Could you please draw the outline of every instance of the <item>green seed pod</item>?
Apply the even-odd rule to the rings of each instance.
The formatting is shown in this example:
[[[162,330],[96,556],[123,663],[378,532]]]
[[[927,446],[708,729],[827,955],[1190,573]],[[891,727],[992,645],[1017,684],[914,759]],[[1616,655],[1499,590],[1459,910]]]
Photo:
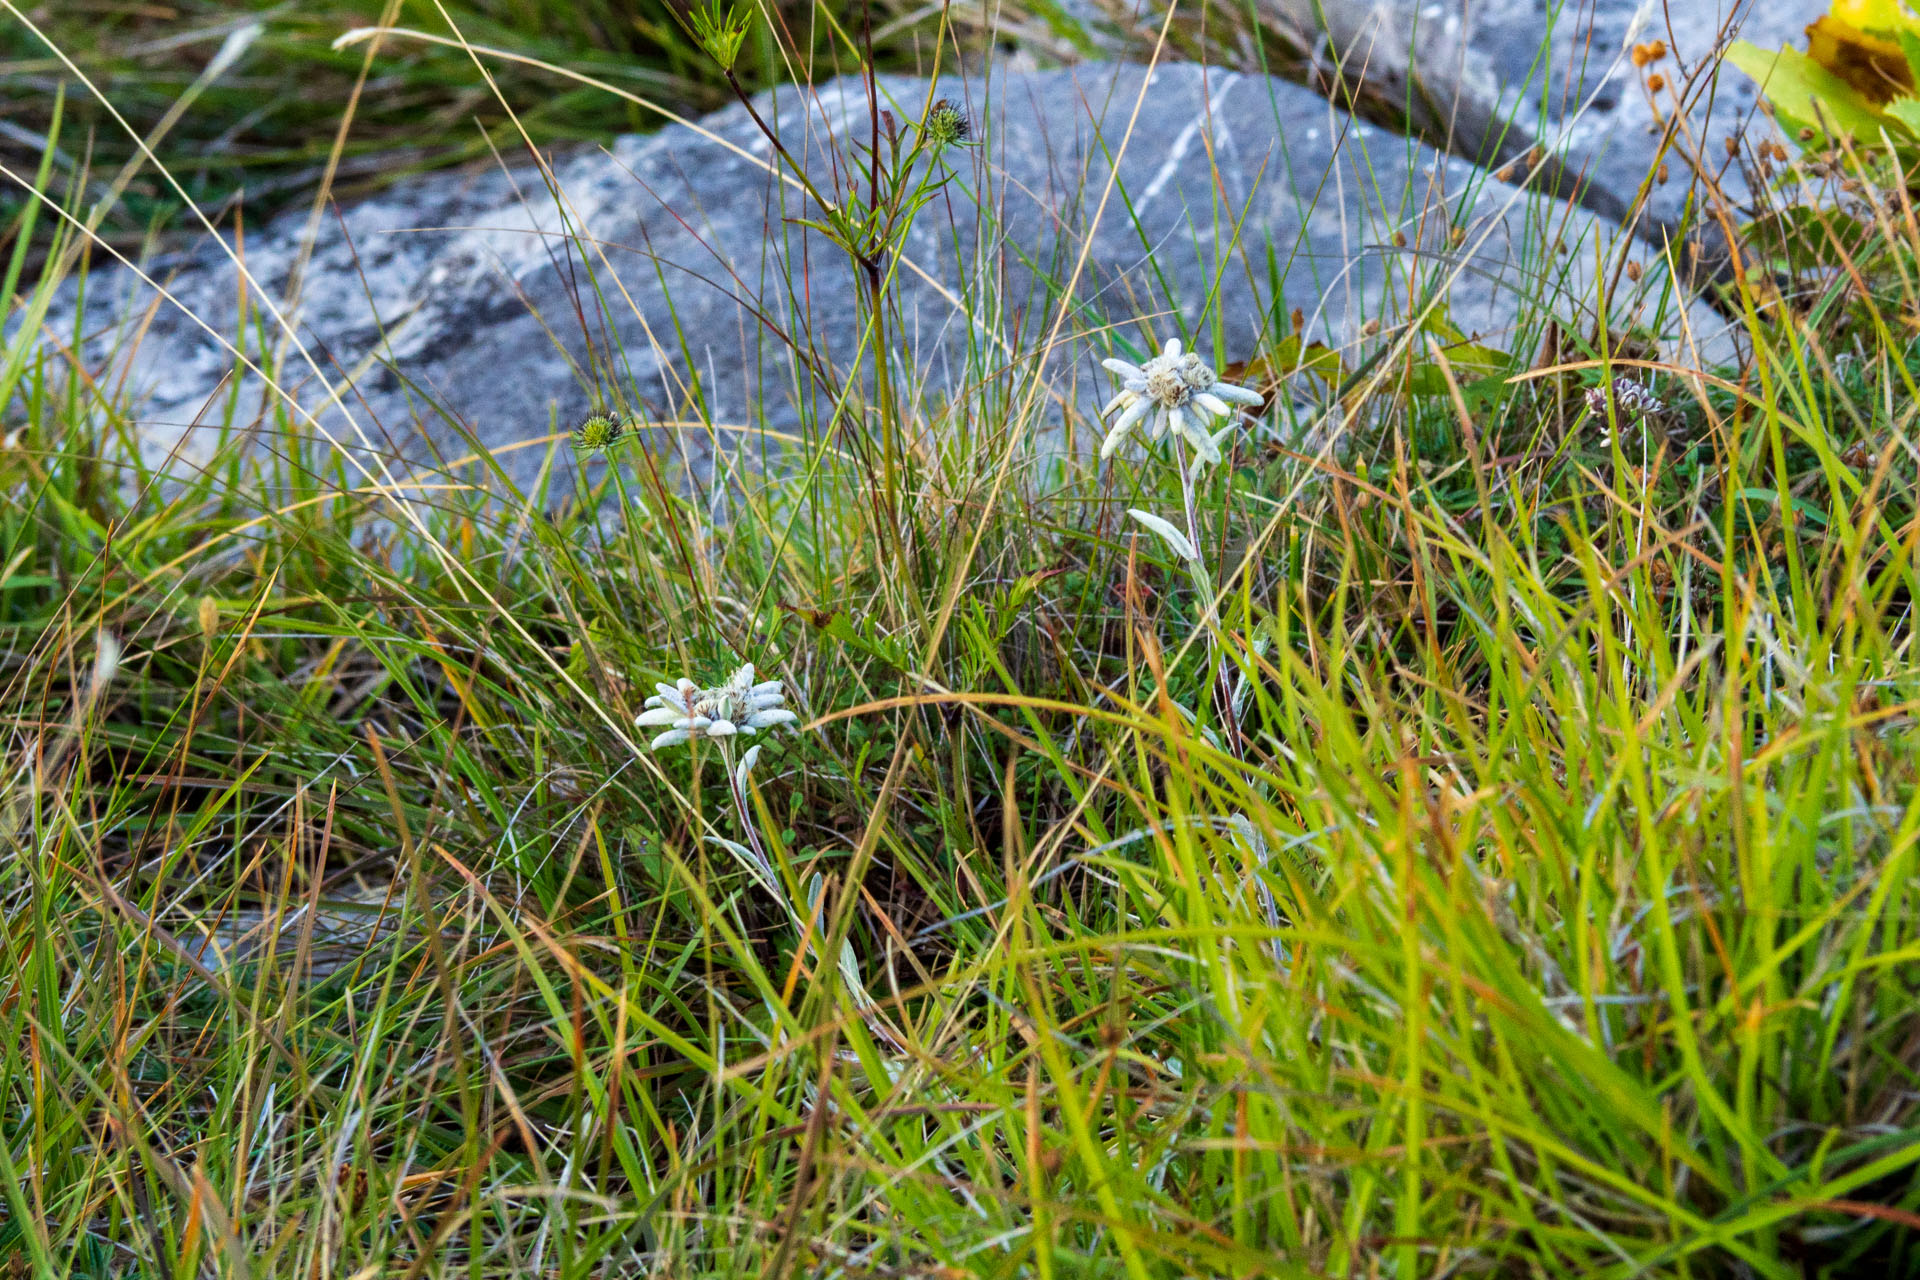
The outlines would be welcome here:
[[[596,413],[588,417],[577,426],[573,434],[574,449],[583,452],[604,451],[619,441],[628,431],[628,425],[612,414]]]
[[[933,147],[941,149],[958,145],[969,145],[972,137],[971,122],[962,110],[948,99],[942,97],[931,106],[921,126],[926,139]]]

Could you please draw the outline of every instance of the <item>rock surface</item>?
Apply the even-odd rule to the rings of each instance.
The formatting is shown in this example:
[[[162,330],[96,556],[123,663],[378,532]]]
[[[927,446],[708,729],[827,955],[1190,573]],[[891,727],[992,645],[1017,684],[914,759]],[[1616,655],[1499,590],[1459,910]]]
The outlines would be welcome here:
[[[1305,49],[1324,43],[1326,62],[1341,66],[1376,104],[1406,104],[1414,123],[1428,136],[1445,136],[1450,151],[1492,166],[1506,164],[1540,144],[1562,161],[1564,187],[1591,210],[1620,221],[1631,212],[1643,180],[1665,157],[1669,179],[1650,190],[1637,229],[1656,241],[1680,227],[1697,177],[1687,156],[1705,157],[1705,178],[1740,203],[1749,195],[1744,175],[1724,144],[1744,130],[1758,100],[1755,84],[1733,68],[1719,69],[1717,54],[1734,34],[1768,48],[1804,42],[1804,28],[1827,10],[1829,0],[1260,0]],[[1642,69],[1630,57],[1631,46],[1657,41],[1667,45],[1667,57]],[[1648,89],[1652,75],[1660,76],[1660,89]]]
[[[1052,418],[1088,440],[1087,410],[1109,390],[1097,362],[1115,343],[1197,337],[1222,360],[1245,357],[1302,311],[1311,336],[1350,346],[1372,321],[1393,321],[1430,298],[1446,303],[1454,322],[1499,344],[1521,342],[1515,325],[1546,310],[1591,329],[1594,268],[1619,234],[1605,219],[1496,181],[1475,167],[1357,120],[1293,83],[1202,68],[1098,65],[939,86],[969,109],[983,145],[947,152],[953,180],[917,219],[895,287],[902,322],[894,362],[929,410],[986,382],[1016,394],[1044,375]],[[297,298],[284,299],[310,224],[291,214],[246,234],[252,330],[278,338],[257,307],[261,293],[279,303],[338,399],[295,352],[287,354],[280,383],[338,439],[411,461],[465,454],[469,437],[494,449],[521,482],[538,472],[545,447],[523,448],[597,406],[634,405],[697,451],[735,427],[821,431],[862,354],[861,277],[836,248],[795,220],[819,213],[773,172],[768,141],[740,107],[573,157],[553,168],[551,189],[535,167],[413,180],[319,223]],[[84,358],[104,385],[127,376],[145,439],[190,461],[205,455],[226,403],[237,425],[271,420],[272,395],[250,374],[224,384],[232,358],[211,334],[236,334],[241,287],[224,244],[210,242],[151,268],[181,305],[167,305],[128,271],[97,271],[89,283]],[[849,181],[872,122],[862,81],[763,95],[757,106],[820,184]],[[879,89],[897,119],[919,119],[929,95],[925,81],[883,77]],[[1623,292],[1612,310],[1617,325],[1633,312]]]

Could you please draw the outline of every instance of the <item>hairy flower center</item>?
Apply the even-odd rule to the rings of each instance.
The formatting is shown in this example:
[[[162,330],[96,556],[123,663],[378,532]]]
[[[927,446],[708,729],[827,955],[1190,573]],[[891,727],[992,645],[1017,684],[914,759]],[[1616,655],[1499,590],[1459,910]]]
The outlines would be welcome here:
[[[690,716],[697,718],[702,717],[712,720],[730,720],[734,719],[735,697],[732,690],[721,689],[705,691],[691,699],[689,706]]]
[[[1197,355],[1190,353],[1182,358],[1179,373],[1187,388],[1195,392],[1203,392],[1211,389],[1218,381],[1215,371]]]
[[[1193,395],[1193,388],[1186,379],[1180,366],[1168,362],[1155,361],[1146,370],[1146,396],[1165,408],[1174,408],[1185,404]]]

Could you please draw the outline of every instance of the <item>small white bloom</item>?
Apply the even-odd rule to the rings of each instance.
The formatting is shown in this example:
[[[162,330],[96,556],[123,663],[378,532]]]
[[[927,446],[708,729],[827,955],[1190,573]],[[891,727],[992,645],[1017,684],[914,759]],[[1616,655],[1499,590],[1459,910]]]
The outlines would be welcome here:
[[[657,684],[657,695],[650,697],[636,723],[644,727],[666,726],[666,730],[653,739],[650,745],[655,750],[694,738],[724,739],[796,720],[796,714],[786,709],[783,682],[776,680],[756,682],[753,664],[745,664],[720,686],[702,690],[683,677],[675,685]]]
[[[1150,439],[1157,439],[1171,430],[1186,439],[1202,461],[1217,463],[1222,456],[1219,444],[1208,428],[1213,420],[1233,415],[1235,406],[1259,406],[1263,399],[1257,392],[1218,380],[1215,370],[1195,353],[1184,352],[1179,339],[1169,339],[1161,354],[1138,366],[1112,357],[1102,363],[1120,381],[1121,391],[1102,409],[1103,416],[1117,413],[1099,451],[1103,460],[1119,449],[1129,431],[1142,422],[1151,420]]]

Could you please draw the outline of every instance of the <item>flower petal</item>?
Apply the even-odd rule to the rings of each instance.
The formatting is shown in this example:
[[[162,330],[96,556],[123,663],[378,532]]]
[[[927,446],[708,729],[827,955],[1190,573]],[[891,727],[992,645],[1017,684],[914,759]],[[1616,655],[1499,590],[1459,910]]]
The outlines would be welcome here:
[[[1196,418],[1183,434],[1185,438],[1194,449],[1199,461],[1209,465],[1218,464],[1222,458],[1220,449],[1210,434],[1202,428]]]
[[[691,735],[686,729],[671,729],[653,738],[650,744],[651,749],[656,750],[688,741]]]
[[[771,709],[753,713],[744,721],[748,728],[755,730],[781,724],[791,723],[799,719],[794,712],[784,709]]]
[[[1171,360],[1176,360],[1181,356],[1183,349],[1181,340],[1177,338],[1169,338],[1163,349],[1162,357]]]
[[[688,718],[683,710],[672,707],[663,706],[647,709],[636,718],[635,724],[643,727],[684,723]]]
[[[711,722],[704,727],[704,735],[710,738],[730,737],[738,733],[738,728],[732,721],[720,719]]]
[[[1257,406],[1264,403],[1264,397],[1258,392],[1232,384],[1223,382],[1216,382],[1209,390],[1210,394],[1223,400],[1249,406]]]
[[[1113,451],[1107,446],[1118,447],[1118,438],[1123,436],[1150,413],[1153,407],[1150,401],[1142,399],[1136,401],[1127,407],[1114,422],[1107,437],[1107,442],[1103,446],[1103,456]]]
[[[1102,367],[1123,378],[1128,378],[1142,376],[1142,370],[1137,366],[1126,361],[1115,358],[1102,359]]]
[[[1224,401],[1208,392],[1200,392],[1193,397],[1193,403],[1198,407],[1204,410],[1213,417],[1217,418],[1229,416],[1232,412],[1231,407]]]
[[[1129,515],[1159,537],[1178,555],[1191,562],[1199,560],[1197,552],[1188,537],[1169,522],[1154,514],[1137,509],[1129,509]]]

